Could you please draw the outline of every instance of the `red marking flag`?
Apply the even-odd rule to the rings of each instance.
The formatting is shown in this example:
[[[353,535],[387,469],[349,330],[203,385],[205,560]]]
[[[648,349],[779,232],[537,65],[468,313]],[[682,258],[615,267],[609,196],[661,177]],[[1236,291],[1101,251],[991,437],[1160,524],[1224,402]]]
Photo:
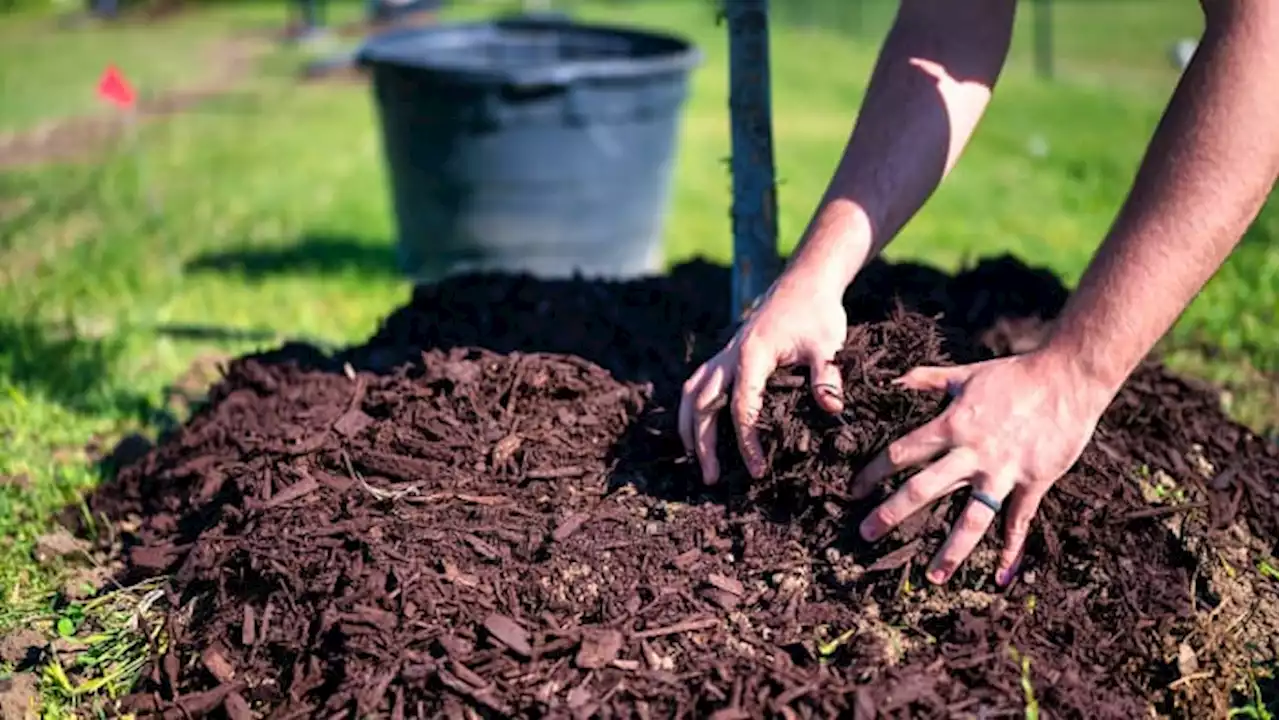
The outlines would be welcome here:
[[[97,85],[97,93],[100,98],[123,109],[130,109],[135,105],[136,95],[133,89],[120,71],[113,65],[109,65],[104,72]]]

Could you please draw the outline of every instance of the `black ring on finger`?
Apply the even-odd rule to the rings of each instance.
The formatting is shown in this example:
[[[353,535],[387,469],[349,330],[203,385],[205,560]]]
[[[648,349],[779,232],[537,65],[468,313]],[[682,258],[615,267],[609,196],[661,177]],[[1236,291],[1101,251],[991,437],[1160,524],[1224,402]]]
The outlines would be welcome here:
[[[1002,506],[1002,501],[997,499],[989,494],[975,489],[970,492],[970,498],[990,508],[994,513],[999,514]]]

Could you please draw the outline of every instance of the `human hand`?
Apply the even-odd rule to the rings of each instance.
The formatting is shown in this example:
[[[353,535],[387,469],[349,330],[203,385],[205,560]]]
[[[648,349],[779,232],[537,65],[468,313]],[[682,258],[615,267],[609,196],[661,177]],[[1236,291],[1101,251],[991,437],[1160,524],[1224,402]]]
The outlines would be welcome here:
[[[1004,539],[996,576],[998,585],[1008,585],[1017,569],[1032,520],[1045,493],[1079,458],[1116,389],[1092,380],[1069,360],[1042,349],[1029,353],[956,367],[917,367],[895,381],[916,390],[947,390],[954,398],[943,414],[887,446],[855,478],[851,492],[857,500],[868,496],[878,484],[905,468],[928,464],[869,514],[860,525],[860,534],[868,541],[877,540],[920,509],[962,487],[971,487],[970,500],[925,575],[933,584],[945,583],[974,549],[1007,499]]]
[[[699,367],[684,384],[678,418],[679,431],[686,450],[697,455],[704,482],[714,484],[720,475],[716,444],[717,416],[732,386],[731,412],[740,450],[749,473],[759,479],[766,469],[756,427],[768,378],[777,367],[801,362],[809,367],[812,389],[820,407],[834,414],[842,409],[841,377],[832,360],[846,338],[846,316],[842,304],[843,286],[822,282],[802,272],[785,273],[731,340],[718,354]]]

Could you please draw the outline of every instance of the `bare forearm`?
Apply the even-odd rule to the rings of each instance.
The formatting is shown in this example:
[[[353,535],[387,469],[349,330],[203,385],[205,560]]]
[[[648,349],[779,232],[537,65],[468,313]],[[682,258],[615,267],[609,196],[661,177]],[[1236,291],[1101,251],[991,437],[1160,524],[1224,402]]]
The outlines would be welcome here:
[[[1277,177],[1277,3],[1246,0],[1237,7],[1209,7],[1206,32],[1157,129],[1128,198],[1110,232],[1065,309],[1049,345],[1107,392],[1116,389],[1162,336],[1226,258],[1258,212]]]
[[[865,262],[879,252],[930,196],[955,163],[983,113],[1007,55],[1015,8],[1012,0],[987,0],[939,3],[934,0],[906,0],[885,40],[856,124],[837,169],[791,263],[793,268],[804,268],[806,280],[816,274],[842,291]]]

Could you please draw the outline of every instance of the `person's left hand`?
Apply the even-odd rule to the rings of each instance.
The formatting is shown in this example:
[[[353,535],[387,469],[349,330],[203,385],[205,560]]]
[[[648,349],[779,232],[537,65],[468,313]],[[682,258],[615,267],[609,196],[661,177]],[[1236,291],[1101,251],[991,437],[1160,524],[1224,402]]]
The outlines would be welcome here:
[[[945,583],[979,543],[1001,506],[1007,504],[1003,547],[996,576],[998,585],[1007,585],[1016,570],[1031,523],[1043,495],[1079,458],[1116,389],[1091,380],[1068,360],[1044,350],[964,366],[915,368],[894,382],[916,390],[947,390],[954,397],[948,408],[936,418],[887,446],[856,477],[851,491],[855,499],[865,498],[883,481],[902,470],[934,461],[901,486],[865,518],[859,529],[864,540],[875,541],[922,508],[962,487],[971,487],[971,498],[925,574],[930,583]],[[979,493],[990,501],[990,506],[974,496]]]

